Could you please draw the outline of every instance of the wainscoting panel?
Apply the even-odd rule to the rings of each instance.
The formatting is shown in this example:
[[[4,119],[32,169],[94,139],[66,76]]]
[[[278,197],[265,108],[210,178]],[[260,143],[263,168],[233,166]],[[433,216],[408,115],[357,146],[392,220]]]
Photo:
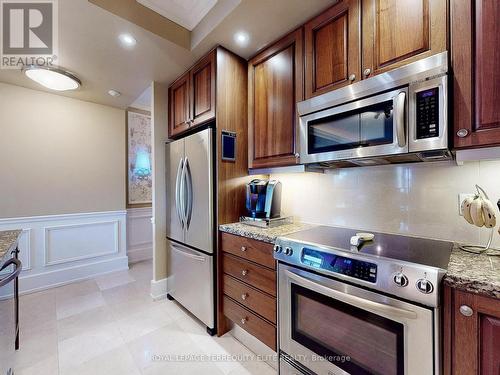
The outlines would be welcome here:
[[[152,208],[148,207],[149,208],[131,208],[127,210],[127,253],[130,263],[132,263],[144,260],[152,259],[153,253],[153,235],[151,219],[152,217]]]
[[[115,271],[128,269],[128,258],[126,252],[127,237],[126,220],[127,211],[101,212],[43,216],[0,219],[0,230],[22,229],[23,233],[19,243],[19,257],[24,266],[20,276],[20,290],[21,294],[27,293],[94,277],[103,274]],[[0,289],[0,299],[7,297],[7,291]]]

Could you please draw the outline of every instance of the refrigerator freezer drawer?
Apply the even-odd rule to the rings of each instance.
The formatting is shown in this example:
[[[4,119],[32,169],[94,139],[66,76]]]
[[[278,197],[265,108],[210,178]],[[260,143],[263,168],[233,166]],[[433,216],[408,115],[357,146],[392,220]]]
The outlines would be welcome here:
[[[214,328],[214,292],[213,257],[186,247],[174,242],[169,241],[170,256],[171,264],[169,282],[169,294],[194,315],[210,328]]]

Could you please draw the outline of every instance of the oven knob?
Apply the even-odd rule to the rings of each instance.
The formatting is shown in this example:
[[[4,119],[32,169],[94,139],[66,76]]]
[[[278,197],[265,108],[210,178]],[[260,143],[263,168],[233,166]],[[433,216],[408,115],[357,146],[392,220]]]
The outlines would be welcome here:
[[[293,252],[292,248],[288,247],[285,247],[284,252],[285,255],[290,256],[294,253]]]
[[[416,288],[421,292],[425,294],[429,294],[432,293],[434,288],[432,283],[426,279],[418,279],[416,283]]]
[[[395,284],[399,287],[406,287],[408,284],[408,278],[402,273],[400,272],[395,275],[394,274],[393,280]]]
[[[273,249],[275,253],[280,253],[282,251],[282,247],[280,245],[276,244],[277,245],[274,245]]]

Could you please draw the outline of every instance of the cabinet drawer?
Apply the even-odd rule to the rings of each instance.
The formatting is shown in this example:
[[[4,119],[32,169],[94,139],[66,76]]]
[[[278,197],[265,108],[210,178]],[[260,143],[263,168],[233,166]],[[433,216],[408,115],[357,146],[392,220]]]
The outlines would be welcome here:
[[[232,234],[222,233],[221,238],[221,247],[222,251],[227,252],[270,268],[275,269],[276,267],[276,263],[273,256],[273,245],[268,243],[250,239]]]
[[[225,295],[223,301],[223,311],[225,316],[239,326],[261,341],[275,351],[276,351],[276,327],[256,315],[238,304]]]
[[[236,278],[241,281],[257,288],[273,296],[276,296],[276,271],[270,270],[254,264],[237,257],[223,253],[223,272]]]
[[[242,305],[246,307],[275,324],[276,324],[276,298],[271,297],[264,293],[239,281],[228,275],[223,275],[223,293],[228,296],[237,301]]]

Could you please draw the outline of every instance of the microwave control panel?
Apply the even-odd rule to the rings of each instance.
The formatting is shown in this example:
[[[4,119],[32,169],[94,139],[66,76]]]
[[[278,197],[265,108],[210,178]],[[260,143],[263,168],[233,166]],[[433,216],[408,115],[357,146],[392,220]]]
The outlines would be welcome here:
[[[417,127],[416,132],[417,139],[423,139],[435,137],[439,137],[439,87],[432,88],[422,91],[416,93],[416,123]]]

